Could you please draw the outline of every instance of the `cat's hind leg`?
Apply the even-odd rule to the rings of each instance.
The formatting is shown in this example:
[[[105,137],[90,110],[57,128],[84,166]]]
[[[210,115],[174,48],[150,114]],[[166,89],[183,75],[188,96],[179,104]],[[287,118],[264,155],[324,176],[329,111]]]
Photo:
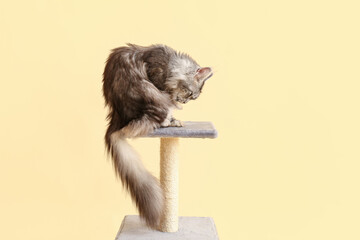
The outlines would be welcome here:
[[[154,131],[154,129],[158,128],[159,124],[157,123],[152,119],[146,115],[138,119],[135,119],[131,121],[124,127],[119,131],[119,134],[125,137],[130,138],[145,136],[150,133]]]

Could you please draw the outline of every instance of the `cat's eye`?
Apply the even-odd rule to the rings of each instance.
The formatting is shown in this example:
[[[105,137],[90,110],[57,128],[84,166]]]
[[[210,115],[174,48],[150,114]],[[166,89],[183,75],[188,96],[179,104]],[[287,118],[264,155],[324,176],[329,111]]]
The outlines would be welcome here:
[[[189,90],[186,90],[186,93],[188,97],[191,97],[193,94],[193,92]]]

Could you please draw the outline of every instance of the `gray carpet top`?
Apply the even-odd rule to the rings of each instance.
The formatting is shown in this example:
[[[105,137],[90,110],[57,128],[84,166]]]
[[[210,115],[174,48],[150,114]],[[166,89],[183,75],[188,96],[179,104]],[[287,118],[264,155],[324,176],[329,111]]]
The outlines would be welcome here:
[[[182,127],[169,127],[156,129],[153,133],[150,134],[146,137],[169,137],[190,138],[216,138],[218,134],[217,131],[214,126],[211,122],[201,122],[185,121],[183,122],[184,126]]]

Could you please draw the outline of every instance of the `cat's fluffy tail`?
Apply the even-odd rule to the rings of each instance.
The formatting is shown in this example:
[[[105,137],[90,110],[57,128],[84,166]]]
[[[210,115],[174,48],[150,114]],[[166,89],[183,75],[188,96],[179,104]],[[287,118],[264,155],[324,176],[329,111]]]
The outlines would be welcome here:
[[[162,190],[157,179],[148,172],[143,165],[137,153],[128,143],[121,131],[111,134],[109,141],[107,142],[108,148],[111,154],[116,173],[121,179],[123,184],[129,191],[139,211],[140,215],[146,222],[148,226],[154,229],[158,226],[160,217],[162,213],[163,209],[164,198]]]

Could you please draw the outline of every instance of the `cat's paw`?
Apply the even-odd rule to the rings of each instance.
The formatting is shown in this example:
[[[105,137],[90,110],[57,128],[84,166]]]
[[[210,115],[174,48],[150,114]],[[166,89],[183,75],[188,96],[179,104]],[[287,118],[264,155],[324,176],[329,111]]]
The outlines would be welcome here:
[[[181,121],[174,118],[172,118],[170,122],[170,126],[175,127],[180,127],[184,126],[182,122]]]
[[[169,119],[166,119],[161,123],[161,127],[170,127],[171,125],[171,121]]]

